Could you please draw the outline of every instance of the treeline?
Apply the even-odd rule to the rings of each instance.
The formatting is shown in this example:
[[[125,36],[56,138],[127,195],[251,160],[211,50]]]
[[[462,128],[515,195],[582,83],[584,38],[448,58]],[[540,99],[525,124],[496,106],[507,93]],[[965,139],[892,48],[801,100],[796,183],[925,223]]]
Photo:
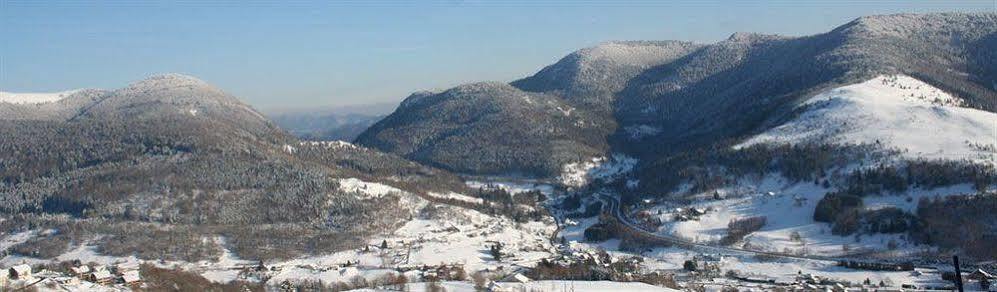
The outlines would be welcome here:
[[[740,241],[746,236],[751,233],[759,230],[767,224],[767,217],[763,216],[753,216],[755,217],[740,218],[731,220],[728,224],[727,233],[724,237],[721,238],[720,243],[724,245],[730,245]]]
[[[148,259],[181,259],[195,261],[211,256],[219,247],[213,242],[203,243],[203,239],[223,235],[231,240],[229,248],[245,258],[272,259],[328,252],[348,248],[374,234],[393,230],[415,212],[396,195],[369,198],[339,190],[338,178],[354,177],[389,184],[405,190],[418,191],[456,189],[464,192],[466,186],[452,174],[413,163],[397,157],[357,147],[299,144],[280,136],[255,136],[209,120],[203,123],[168,119],[164,121],[126,123],[114,120],[90,120],[70,122],[0,122],[0,207],[0,214],[26,216],[22,224],[4,230],[23,230],[37,220],[58,231],[42,241],[17,247],[15,253],[43,257],[56,256],[67,248],[102,236],[97,249],[106,254],[134,255]],[[46,218],[53,215],[69,215],[70,221],[54,223]],[[91,222],[104,222],[109,228],[95,228]],[[288,151],[281,145],[289,145],[297,151]],[[157,228],[137,228],[146,224]]]
[[[788,144],[773,145],[759,144],[734,150],[732,143],[718,143],[717,145],[679,153],[653,163],[643,169],[640,174],[640,191],[663,194],[662,190],[672,190],[684,183],[690,183],[692,192],[707,191],[728,185],[745,176],[778,173],[793,181],[811,181],[823,183],[827,178],[827,171],[835,167],[841,167],[853,162],[869,158],[875,155],[874,147],[870,145]]]
[[[946,248],[959,248],[977,259],[984,260],[997,258],[997,193],[990,192],[975,195],[949,196],[942,198],[924,198],[919,201],[916,213],[919,220],[919,227],[911,233],[913,237],[925,243],[931,244]]]
[[[877,167],[857,170],[851,173],[847,178],[845,192],[858,196],[888,192],[899,193],[914,187],[918,187],[926,189],[965,183],[971,183],[977,191],[986,190],[988,186],[997,183],[997,171],[992,164],[985,164],[962,161],[917,159],[910,161],[905,161],[892,165],[881,164]]]

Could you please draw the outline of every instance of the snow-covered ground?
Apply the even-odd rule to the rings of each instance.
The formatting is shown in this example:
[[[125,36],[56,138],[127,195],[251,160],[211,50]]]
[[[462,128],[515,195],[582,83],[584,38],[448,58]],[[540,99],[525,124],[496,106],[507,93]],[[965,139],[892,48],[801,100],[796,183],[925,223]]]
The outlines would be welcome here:
[[[315,146],[321,146],[327,148],[351,148],[355,149],[359,147],[351,143],[344,141],[334,140],[332,141],[301,141],[300,144],[304,146],[306,145]]]
[[[760,143],[794,143],[815,142],[845,144],[869,144],[902,151],[906,158],[968,159],[985,162],[994,163],[997,156],[997,114],[985,111],[962,107],[962,100],[923,82],[908,76],[897,75],[893,76],[880,76],[864,82],[832,89],[816,95],[800,106],[804,111],[799,117],[749,139],[736,147],[743,147]]]
[[[583,186],[595,180],[599,180],[610,181],[617,178],[621,175],[631,171],[636,165],[639,160],[622,154],[614,154],[610,158],[604,157],[596,157],[586,161],[566,164],[562,167],[562,171],[558,179],[561,184],[571,187],[578,187]]]
[[[356,178],[339,179],[339,189],[346,192],[361,194],[365,198],[377,198],[391,193],[400,194],[407,193],[399,189],[386,185],[378,183],[366,182]]]
[[[616,291],[657,292],[680,291],[676,290],[637,282],[584,281],[533,281],[526,283],[498,283],[496,288],[505,289],[501,291],[534,291],[557,292],[593,292]],[[444,281],[443,282],[432,283],[448,292],[467,292],[482,291],[475,288],[473,284],[468,282]],[[419,282],[421,283],[410,283],[405,286],[404,291],[416,292],[433,291],[429,283]],[[365,289],[359,289],[355,290],[349,290],[354,292],[381,291],[385,290]]]
[[[750,249],[831,256],[852,253],[861,250],[886,250],[890,241],[897,243],[899,249],[924,249],[907,242],[902,234],[864,234],[857,236],[840,236],[831,234],[831,224],[813,221],[813,212],[820,199],[830,190],[809,182],[791,183],[777,175],[770,175],[758,180],[745,179],[738,185],[718,190],[722,194],[731,198],[720,200],[704,200],[681,208],[696,208],[707,212],[696,220],[675,220],[675,216],[679,211],[674,205],[657,205],[646,210],[664,223],[657,232],[705,243],[718,241],[726,234],[728,222],[736,219],[765,215],[767,223],[763,228],[745,237]],[[899,194],[872,195],[864,198],[865,208],[872,209],[895,207],[909,211],[914,211],[919,198],[970,193],[974,192],[971,185],[957,185],[948,187],[932,189],[915,188]],[[799,238],[794,238],[797,233]]]
[[[22,93],[4,92],[0,91],[0,102],[19,104],[34,104],[55,102],[67,97],[79,91],[78,89],[76,90],[70,90],[58,92],[44,93]]]
[[[471,180],[466,182],[468,187],[486,189],[496,188],[501,189],[513,195],[526,192],[534,191],[538,191],[543,194],[549,196],[554,193],[554,187],[548,184],[541,183],[523,182],[499,181],[487,181],[489,182]]]
[[[443,199],[453,200],[465,202],[475,204],[480,204],[484,203],[484,199],[469,196],[454,192],[440,193],[433,192],[429,192],[428,195],[432,197]]]
[[[390,234],[369,240],[369,247],[266,264],[275,270],[267,272],[271,283],[310,281],[322,281],[326,283],[349,282],[358,276],[372,281],[387,274],[397,274],[395,268],[447,264],[462,265],[468,274],[478,270],[532,266],[558,252],[550,240],[556,229],[553,220],[518,223],[508,218],[490,215],[468,209],[438,204],[434,205],[419,197],[388,186],[354,179],[342,179],[339,186],[345,190],[374,196],[397,192],[415,208],[424,208],[421,213]],[[179,268],[197,273],[209,280],[217,282],[227,282],[240,279],[241,267],[252,266],[257,262],[242,259],[225,248],[224,238],[208,238],[223,248],[224,252],[218,261],[185,262],[175,261],[145,261],[132,257],[115,257],[98,254],[94,247],[85,243],[56,258],[55,262],[78,260],[82,262],[107,265],[148,263],[167,268]],[[38,230],[0,236],[0,244],[5,248],[26,241],[42,232]],[[0,266],[7,267],[23,263],[42,264],[51,261],[13,255],[0,259]],[[503,257],[500,261],[493,258],[487,247],[501,242]],[[422,281],[421,274],[416,271],[404,274],[412,281]],[[388,244],[388,249],[380,249],[382,241]],[[447,194],[451,196],[466,196],[459,194]]]

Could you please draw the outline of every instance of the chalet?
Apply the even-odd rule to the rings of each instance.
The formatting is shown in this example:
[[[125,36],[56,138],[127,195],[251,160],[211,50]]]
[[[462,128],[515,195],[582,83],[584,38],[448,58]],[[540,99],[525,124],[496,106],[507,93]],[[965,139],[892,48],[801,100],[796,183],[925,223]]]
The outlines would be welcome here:
[[[104,269],[99,269],[90,274],[88,281],[103,285],[109,285],[114,283],[114,278],[112,274],[108,270]]]
[[[133,270],[132,271],[128,271],[123,273],[122,278],[123,282],[130,287],[135,288],[139,288],[137,287],[141,285],[141,278],[138,270]]]
[[[9,269],[9,274],[10,278],[15,279],[23,280],[32,278],[32,271],[30,266],[26,264],[22,264],[20,265],[14,266]]]
[[[72,267],[70,269],[71,273],[75,276],[80,279],[86,279],[88,275],[89,275],[91,271],[90,267],[85,265],[80,265],[82,266]]]

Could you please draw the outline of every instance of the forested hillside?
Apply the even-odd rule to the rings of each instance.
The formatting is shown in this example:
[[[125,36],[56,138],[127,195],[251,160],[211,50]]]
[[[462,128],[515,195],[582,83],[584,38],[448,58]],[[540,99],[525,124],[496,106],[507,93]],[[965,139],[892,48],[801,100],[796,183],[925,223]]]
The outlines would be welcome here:
[[[10,218],[2,223],[6,231],[51,228],[57,232],[23,245],[38,247],[40,242],[47,242],[42,249],[13,249],[30,255],[49,258],[72,246],[96,240],[100,250],[111,255],[136,254],[143,258],[194,260],[219,256],[218,245],[201,239],[225,236],[236,252],[248,258],[283,258],[350,247],[371,235],[391,231],[418,210],[418,204],[404,203],[415,198],[401,193],[375,197],[361,195],[340,187],[340,179],[351,178],[382,182],[416,194],[432,191],[464,190],[462,182],[452,175],[393,156],[351,145],[338,147],[322,144],[302,143],[281,131],[252,108],[203,81],[184,75],[165,75],[147,79],[118,90],[71,95],[57,104],[80,104],[72,112],[54,104],[33,109],[36,114],[49,116],[41,121],[17,117],[0,119],[0,197],[4,197],[0,212]]]

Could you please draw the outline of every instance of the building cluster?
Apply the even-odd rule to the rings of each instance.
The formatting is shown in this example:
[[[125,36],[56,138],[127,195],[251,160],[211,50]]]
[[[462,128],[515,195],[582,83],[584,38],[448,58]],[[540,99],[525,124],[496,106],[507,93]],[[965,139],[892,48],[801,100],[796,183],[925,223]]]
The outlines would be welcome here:
[[[79,264],[69,267],[68,272],[61,272],[44,269],[35,271],[31,265],[25,264],[20,264],[8,268],[0,274],[0,287],[6,287],[10,286],[19,287],[44,286],[53,284],[65,286],[79,286],[85,282],[105,286],[123,285],[132,288],[140,288],[143,282],[138,266],[134,264],[122,264],[114,266],[94,265],[94,266]]]

